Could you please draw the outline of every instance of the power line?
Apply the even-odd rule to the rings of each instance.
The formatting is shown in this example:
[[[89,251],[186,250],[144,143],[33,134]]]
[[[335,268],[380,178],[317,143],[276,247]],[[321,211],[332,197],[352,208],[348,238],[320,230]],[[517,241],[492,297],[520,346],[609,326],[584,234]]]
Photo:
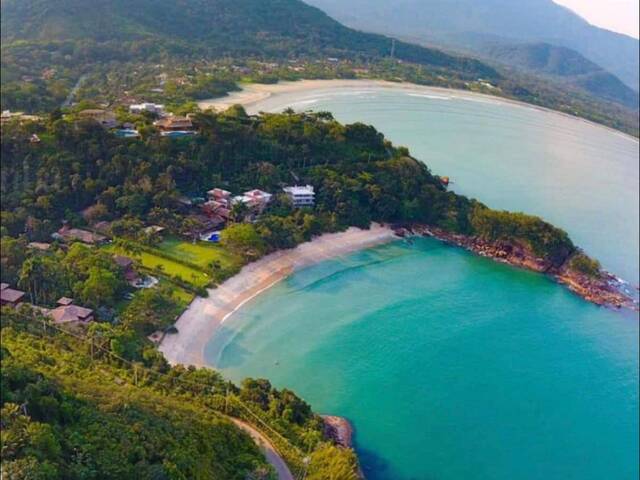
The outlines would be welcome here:
[[[100,345],[96,345],[93,338],[85,335],[80,335],[46,322],[43,318],[43,333],[41,338],[45,339],[46,335],[46,329],[49,328],[63,334],[74,338],[84,343],[90,343],[90,347],[92,354],[92,361],[96,349],[101,351],[113,358],[129,366],[133,369],[134,379],[134,386],[138,387],[138,369],[145,372],[169,379],[172,384],[176,381],[185,385],[197,386],[206,390],[213,391],[213,386],[172,376],[166,373],[152,369],[131,361],[120,356],[108,349]],[[242,407],[266,429],[280,440],[298,456],[297,460],[303,460],[304,456],[303,452],[286,438],[263,420],[235,395],[229,397],[229,389],[227,387],[225,403],[225,415],[227,408],[229,398]],[[274,443],[273,447],[278,451],[278,447]],[[220,414],[219,410],[213,409],[216,413]],[[212,408],[211,406],[204,404],[205,407]],[[260,430],[256,424],[252,425]],[[278,453],[283,454],[280,450]]]

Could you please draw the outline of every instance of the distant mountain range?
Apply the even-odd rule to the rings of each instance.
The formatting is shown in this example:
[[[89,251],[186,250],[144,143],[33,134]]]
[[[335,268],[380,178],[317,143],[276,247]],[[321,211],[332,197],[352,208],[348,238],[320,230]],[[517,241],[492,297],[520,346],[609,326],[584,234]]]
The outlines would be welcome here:
[[[215,74],[204,70],[213,64],[237,67],[234,62],[252,61],[286,72],[291,64],[301,62],[312,66],[297,78],[333,78],[346,71],[347,78],[355,76],[356,65],[370,77],[484,91],[587,118],[635,135],[638,131],[637,96],[613,76],[576,53],[554,47],[524,47],[500,41],[489,42],[488,33],[453,34],[443,21],[440,30],[427,26],[455,14],[452,9],[468,2],[474,25],[481,25],[483,16],[474,14],[471,1],[448,2],[397,0],[398,8],[389,10],[388,0],[310,1],[331,6],[330,12],[370,30],[393,31],[395,40],[380,33],[366,33],[343,25],[318,8],[296,0],[0,0],[2,52],[2,108],[35,112],[49,111],[61,104],[82,78],[85,82],[78,97],[107,104],[129,94],[125,91],[151,81],[159,71],[169,69],[177,80],[209,95],[221,95],[231,90],[242,77],[233,76],[233,68],[221,67]],[[477,34],[485,38],[482,54],[459,44],[453,54],[428,44],[428,38],[439,31],[440,45],[450,45],[444,40],[448,35],[466,41]],[[178,97],[182,100],[193,99],[185,88]],[[502,0],[486,0],[483,4],[511,4]],[[268,80],[273,81],[287,77],[275,72]],[[565,72],[562,67],[569,56],[572,67]],[[432,15],[427,6],[442,3]],[[521,0],[525,3],[543,3],[547,0]],[[167,102],[161,89],[157,101]],[[533,70],[547,78],[529,74]],[[212,86],[200,88],[199,81]]]
[[[364,33],[345,27],[322,12],[297,0],[108,0],[2,0],[1,33],[2,43],[11,46],[22,41],[36,43],[69,41],[83,42],[66,48],[68,55],[83,49],[90,50],[99,44],[99,54],[109,59],[121,60],[144,59],[154,54],[175,55],[185,58],[256,57],[280,59],[321,56],[378,58],[388,56],[391,48],[391,39],[381,35]],[[489,78],[498,76],[494,69],[476,60],[449,55],[437,50],[397,41],[395,48],[396,58],[415,63],[445,68]]]
[[[637,92],[639,83],[639,43],[637,39],[593,26],[572,11],[549,0],[352,0],[305,0],[310,4],[319,7],[338,20],[354,28],[388,34],[421,42],[455,47],[487,54],[496,44],[509,45],[528,43],[545,43],[574,50],[592,62],[613,74]]]
[[[626,85],[617,77],[572,49],[556,46],[546,43],[524,44],[499,44],[487,45],[482,56],[505,65],[519,68],[536,73],[565,84],[570,87],[579,88],[597,97],[616,102],[633,109],[638,109],[639,97],[638,93]]]

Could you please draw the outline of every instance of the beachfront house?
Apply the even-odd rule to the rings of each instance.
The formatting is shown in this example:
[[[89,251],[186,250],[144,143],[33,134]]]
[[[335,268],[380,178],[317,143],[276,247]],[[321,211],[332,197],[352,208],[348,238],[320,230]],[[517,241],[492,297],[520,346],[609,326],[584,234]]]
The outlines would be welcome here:
[[[297,208],[308,207],[313,207],[315,202],[315,196],[314,187],[310,185],[301,186],[292,186],[284,187],[283,190],[292,202],[293,206]]]
[[[5,283],[0,283],[0,305],[15,308],[21,303],[25,295],[25,292],[18,290],[10,288],[9,284]]]
[[[147,112],[161,116],[165,115],[164,105],[152,103],[144,102],[139,104],[133,104],[129,106],[129,112],[133,114],[141,114]]]

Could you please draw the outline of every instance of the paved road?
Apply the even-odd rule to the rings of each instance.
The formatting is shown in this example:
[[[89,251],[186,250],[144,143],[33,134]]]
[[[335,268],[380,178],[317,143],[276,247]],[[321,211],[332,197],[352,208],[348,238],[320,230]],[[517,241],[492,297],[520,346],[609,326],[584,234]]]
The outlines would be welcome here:
[[[268,463],[274,467],[277,473],[279,480],[295,480],[291,472],[285,462],[270,442],[264,435],[248,424],[240,420],[233,418],[229,418],[233,423],[241,429],[248,433],[263,452]]]

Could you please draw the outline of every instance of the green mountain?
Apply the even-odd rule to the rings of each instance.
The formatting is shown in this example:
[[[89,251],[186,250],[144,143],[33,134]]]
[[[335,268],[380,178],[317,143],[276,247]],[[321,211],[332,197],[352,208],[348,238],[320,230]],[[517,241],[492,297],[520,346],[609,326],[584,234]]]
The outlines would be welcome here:
[[[266,59],[281,59],[318,56],[378,58],[388,56],[392,46],[392,40],[384,36],[359,32],[343,26],[319,10],[296,0],[138,0],[134,2],[123,0],[101,1],[95,0],[2,0],[2,40],[7,48],[27,43],[47,45],[53,59],[54,55],[85,56],[84,61],[98,61],[158,58],[174,55],[191,58],[254,57]],[[405,61],[450,69],[471,75],[492,78],[498,75],[493,69],[476,60],[451,56],[439,51],[397,41],[395,48],[395,57]],[[89,58],[89,54],[99,54],[98,58]]]
[[[344,26],[317,9],[297,0],[111,0],[1,0],[2,76],[2,109],[36,112],[48,111],[74,100],[87,100],[112,106],[141,99],[171,104],[223,95],[236,88],[239,81],[271,82],[304,78],[353,78],[358,76],[472,90],[519,100],[583,117],[637,135],[638,122],[635,112],[609,101],[616,96],[607,91],[603,101],[586,91],[518,72],[501,73],[495,66],[465,54],[454,55],[435,49],[395,40],[380,34],[364,33]]]
[[[555,46],[547,43],[536,43],[534,44],[496,44],[487,46],[484,53],[489,59],[497,61],[504,65],[518,67],[564,83],[571,87],[580,88],[597,97],[616,102],[633,109],[637,109],[639,100],[638,93],[626,85],[616,77],[577,52],[568,48]]]
[[[346,2],[339,0],[305,0],[310,4],[321,8],[336,19],[352,27],[416,40],[483,51],[486,44],[503,43],[531,43],[544,42],[573,49],[618,77],[632,89],[639,91],[639,43],[637,39],[593,26],[572,11],[550,0],[392,0],[353,0]]]

